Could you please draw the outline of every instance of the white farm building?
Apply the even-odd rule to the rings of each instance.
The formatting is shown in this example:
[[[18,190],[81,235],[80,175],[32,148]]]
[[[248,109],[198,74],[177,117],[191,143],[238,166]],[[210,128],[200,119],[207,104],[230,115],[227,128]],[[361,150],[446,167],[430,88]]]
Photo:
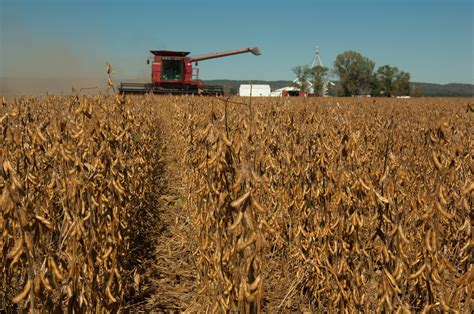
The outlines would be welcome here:
[[[239,96],[245,96],[250,97],[248,96],[257,97],[264,97],[271,96],[271,89],[270,85],[265,85],[245,84],[241,84],[239,88]]]

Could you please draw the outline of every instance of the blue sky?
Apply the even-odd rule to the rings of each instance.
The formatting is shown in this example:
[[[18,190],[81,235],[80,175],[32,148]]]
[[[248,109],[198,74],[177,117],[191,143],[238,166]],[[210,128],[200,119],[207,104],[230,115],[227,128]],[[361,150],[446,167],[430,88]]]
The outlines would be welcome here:
[[[412,81],[439,83],[457,82],[474,84],[473,2],[469,0],[360,0],[306,1],[194,0],[154,1],[0,0],[0,77],[59,78],[95,78],[103,76],[106,61],[112,63],[119,79],[132,79],[149,80],[149,66],[145,62],[150,50],[163,49],[191,51],[191,56],[258,45],[263,54],[258,57],[248,54],[199,62],[201,79],[289,80],[294,78],[292,67],[311,63],[316,46],[319,46],[323,63],[331,68],[338,53],[348,50],[355,50],[373,60],[377,66],[389,64],[411,73]]]

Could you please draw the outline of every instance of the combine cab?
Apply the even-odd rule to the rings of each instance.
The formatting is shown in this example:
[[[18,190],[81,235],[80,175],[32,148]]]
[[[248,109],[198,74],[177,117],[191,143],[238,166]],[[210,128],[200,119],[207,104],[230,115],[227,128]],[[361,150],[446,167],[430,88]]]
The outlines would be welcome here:
[[[256,47],[254,47],[194,57],[188,57],[189,52],[161,50],[153,50],[150,52],[154,55],[151,67],[151,83],[120,83],[119,92],[123,94],[143,94],[147,93],[164,94],[190,94],[213,95],[222,95],[224,91],[222,86],[206,85],[199,79],[199,69],[191,67],[194,62],[196,66],[198,61],[200,61],[250,52],[256,55],[261,55],[260,50]]]

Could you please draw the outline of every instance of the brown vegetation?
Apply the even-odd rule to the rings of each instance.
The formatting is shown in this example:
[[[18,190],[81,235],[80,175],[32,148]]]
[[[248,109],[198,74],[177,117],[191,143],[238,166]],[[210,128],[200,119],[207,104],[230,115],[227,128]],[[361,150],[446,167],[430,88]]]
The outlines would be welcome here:
[[[71,97],[25,98],[2,105],[0,143],[1,233],[2,267],[0,285],[0,307],[11,310],[19,308],[114,310],[122,309],[257,312],[294,311],[309,312],[448,311],[469,312],[473,307],[473,226],[474,168],[471,112],[465,109],[471,100],[444,100],[346,99],[223,99],[196,97],[100,97],[79,99]]]

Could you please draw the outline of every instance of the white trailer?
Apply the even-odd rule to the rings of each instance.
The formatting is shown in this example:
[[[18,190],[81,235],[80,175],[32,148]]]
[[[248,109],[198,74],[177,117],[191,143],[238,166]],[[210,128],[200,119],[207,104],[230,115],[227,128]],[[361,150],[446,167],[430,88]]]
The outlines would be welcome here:
[[[241,84],[239,88],[239,96],[243,96],[250,97],[248,96],[257,97],[266,97],[271,96],[271,89],[270,85],[265,85],[245,84]]]

